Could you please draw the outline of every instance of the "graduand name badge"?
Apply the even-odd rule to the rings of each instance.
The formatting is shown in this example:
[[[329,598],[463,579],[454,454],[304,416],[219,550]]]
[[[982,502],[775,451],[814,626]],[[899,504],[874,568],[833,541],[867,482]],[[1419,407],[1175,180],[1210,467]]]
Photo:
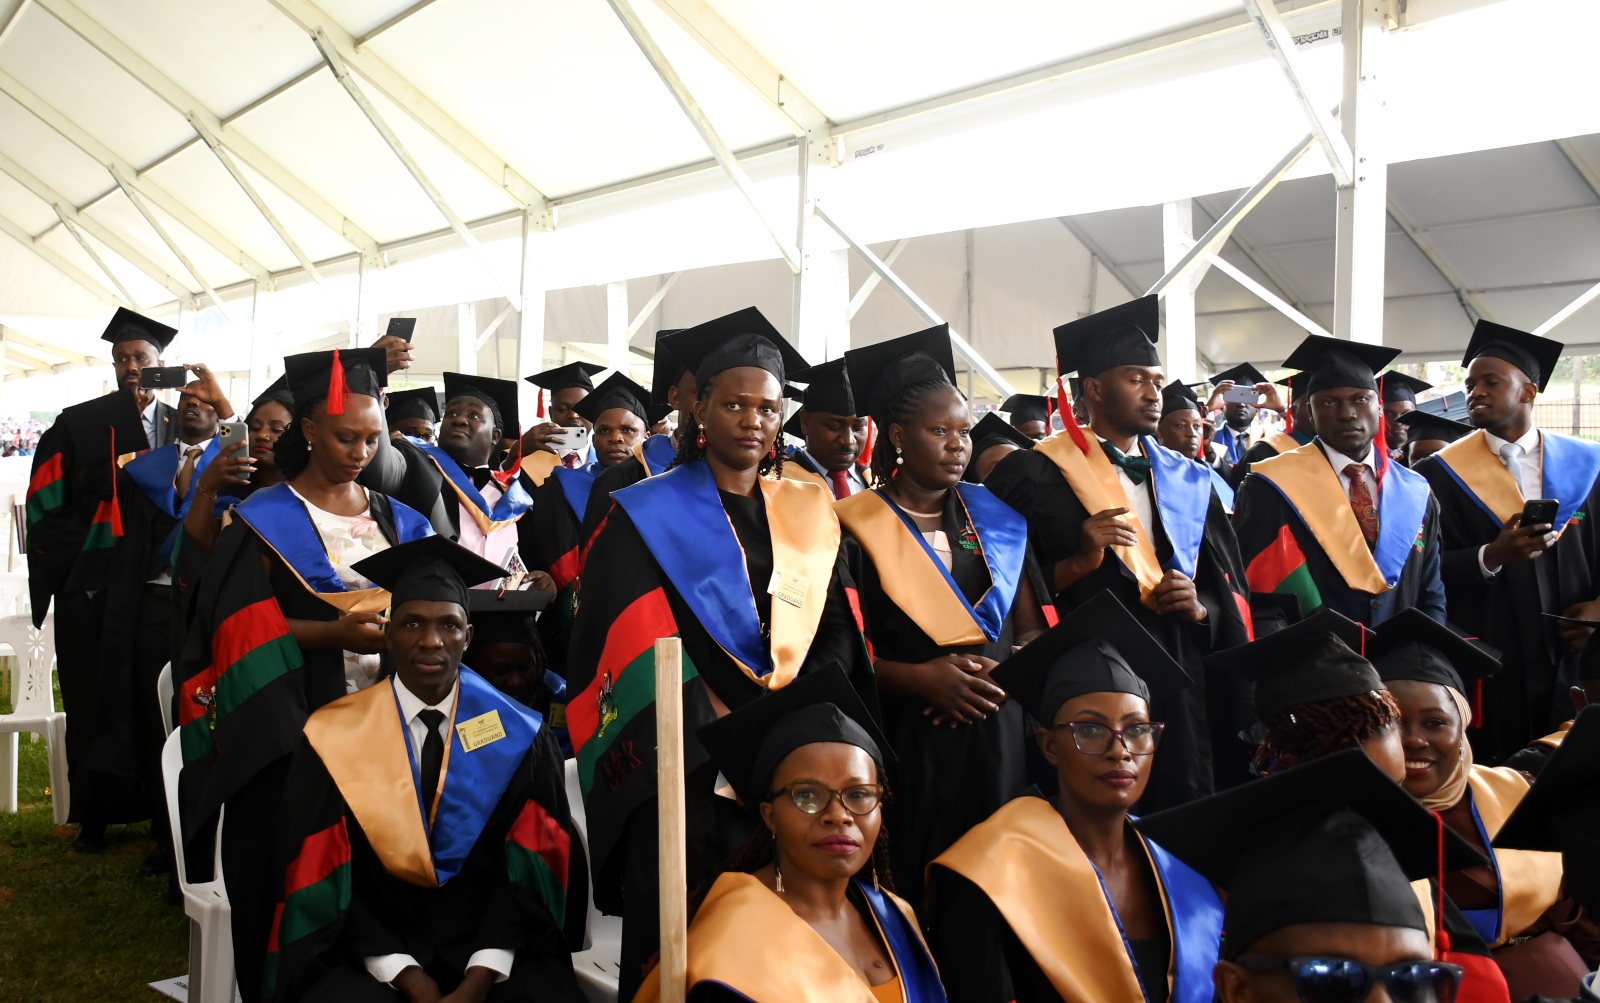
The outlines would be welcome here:
[[[788,570],[779,568],[774,570],[767,586],[768,593],[798,609],[804,607],[809,588],[809,578]]]
[[[497,710],[492,710],[482,715],[457,724],[456,729],[464,750],[470,752],[507,737]]]

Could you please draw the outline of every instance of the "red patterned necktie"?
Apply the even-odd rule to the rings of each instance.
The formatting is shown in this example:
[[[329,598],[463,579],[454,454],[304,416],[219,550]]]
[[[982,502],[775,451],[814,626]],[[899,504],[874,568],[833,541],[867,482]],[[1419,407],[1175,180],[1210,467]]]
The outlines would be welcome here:
[[[1350,482],[1349,491],[1350,503],[1370,550],[1375,544],[1378,533],[1378,518],[1373,498],[1364,479],[1363,474],[1366,469],[1365,464],[1351,463],[1343,470]]]
[[[851,494],[846,471],[829,471],[829,476],[836,499],[848,498]]]
[[[568,454],[562,458],[562,462],[564,466],[570,469],[577,469],[583,465],[583,458],[578,454]]]

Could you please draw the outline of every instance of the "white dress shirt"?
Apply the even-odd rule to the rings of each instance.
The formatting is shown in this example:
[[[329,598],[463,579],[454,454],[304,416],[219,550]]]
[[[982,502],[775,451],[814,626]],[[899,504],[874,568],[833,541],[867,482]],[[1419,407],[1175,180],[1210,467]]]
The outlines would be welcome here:
[[[869,489],[856,463],[852,463],[845,472],[851,496]],[[798,446],[798,453],[804,457],[805,464],[815,472],[819,472],[824,479],[829,481],[830,489],[832,484],[827,467],[814,458],[804,446]]]
[[[1338,477],[1342,488],[1348,500],[1352,479],[1344,472],[1349,465],[1359,463],[1364,467],[1361,476],[1376,506],[1378,498],[1376,468],[1377,446],[1369,449],[1366,459],[1358,461],[1334,449],[1325,442],[1318,441]]]
[[[142,410],[140,417],[147,439],[147,443],[150,448],[156,448],[156,423],[157,401],[153,398],[151,403]]]
[[[459,689],[459,683],[443,701],[431,705],[410,691],[396,674],[391,680],[414,757],[420,763],[428,726],[419,716],[423,710],[436,710],[445,716],[437,727],[440,737],[448,744],[450,722]],[[404,954],[365,957],[364,965],[369,974],[380,983],[390,984],[408,966],[419,965],[414,957]],[[496,984],[507,979],[515,957],[515,950],[485,949],[473,953],[468,959],[467,968],[482,967],[494,972]]]
[[[1150,486],[1153,478],[1148,476],[1143,484],[1135,484],[1120,465],[1112,464],[1127,496],[1134,513],[1138,518],[1141,531],[1150,537],[1153,546],[1155,527],[1153,505],[1153,498]],[[1142,439],[1136,440],[1134,449],[1125,455],[1131,456],[1144,456],[1143,443]],[[1107,441],[1101,438],[1102,443]]]
[[[1517,484],[1524,501],[1542,496],[1542,437],[1537,427],[1530,427],[1529,431],[1514,442],[1523,448],[1520,460],[1521,477]],[[1485,438],[1487,446],[1500,462],[1505,466],[1505,458],[1502,454],[1503,448],[1511,443],[1485,430]],[[1494,576],[1501,570],[1498,566],[1492,569],[1488,567],[1484,559],[1484,552],[1487,548],[1487,544],[1480,547],[1478,554],[1478,561],[1481,574],[1486,578]]]

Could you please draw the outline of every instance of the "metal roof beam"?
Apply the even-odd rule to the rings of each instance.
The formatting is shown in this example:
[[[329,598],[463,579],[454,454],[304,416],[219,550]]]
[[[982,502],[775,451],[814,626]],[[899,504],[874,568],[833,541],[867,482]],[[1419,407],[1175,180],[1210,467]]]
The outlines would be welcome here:
[[[1259,271],[1265,276],[1273,291],[1297,310],[1321,325],[1321,321],[1308,305],[1305,297],[1274,267],[1258,254],[1257,250],[1252,244],[1241,237],[1236,230],[1230,236],[1231,244]],[[1217,219],[1217,212],[1202,198],[1196,198],[1195,202],[1210,218]]]
[[[69,0],[32,0],[164,101],[192,124],[199,123],[207,128],[254,170],[359,250],[370,256],[376,256],[376,241],[355,223],[239,133],[226,128],[218,116]]]
[[[683,273],[680,271],[671,273],[665,277],[661,284],[641,308],[628,325],[627,333],[629,341],[655,311],[682,274]]]
[[[674,20],[709,54],[715,58],[756,96],[798,136],[810,135],[819,142],[826,141],[829,124],[826,116],[760,52],[739,34],[704,0],[654,0],[657,6]]]
[[[358,50],[383,33],[398,25],[432,4],[436,0],[418,0],[418,1],[370,30],[366,34],[355,40],[355,46]]]
[[[512,285],[505,282],[489,262],[478,240],[427,175],[421,166],[351,75],[335,44],[319,29],[314,39],[336,78],[428,197],[510,302],[520,306],[520,299]]]
[[[37,238],[7,218],[0,216],[0,230],[22,245],[98,299],[110,305],[136,309],[136,303],[124,293],[120,296],[113,293],[51,248],[39,242]]]
[[[1314,103],[1302,82],[1301,61],[1294,48],[1294,42],[1272,0],[1243,0],[1245,7],[1260,30],[1264,42],[1285,76],[1331,169],[1337,187],[1348,187],[1354,182],[1353,155],[1350,145],[1331,115]]]
[[[1387,213],[1452,288],[1458,301],[1469,321],[1474,323],[1479,319],[1494,320],[1493,316],[1477,295],[1470,290],[1470,286],[1442,254],[1430,237],[1415,226],[1392,198],[1387,201]]]
[[[1563,138],[1555,141],[1556,146],[1571,165],[1582,177],[1592,193],[1600,199],[1600,173],[1575,146],[1570,139]]]
[[[131,294],[78,227],[71,222],[59,206],[52,206],[62,226],[79,245],[105,276],[126,299],[132,300]]]
[[[257,281],[270,286],[270,271],[218,231],[207,220],[153,182],[139,178],[141,172],[55,108],[47,103],[9,74],[0,69],[0,90],[73,145],[115,174],[119,174],[130,185],[231,262],[236,264]]]
[[[644,25],[628,0],[607,0],[628,32],[730,179],[746,200],[794,274],[800,274],[799,253],[793,243],[781,236],[768,219],[756,199],[752,182],[735,155],[716,131],[708,118]]]
[[[849,302],[847,310],[847,319],[852,320],[882,280],[880,275],[875,271],[869,274]],[[908,244],[908,238],[902,238],[894,243],[882,260],[886,266],[892,266]]]
[[[1327,337],[1333,336],[1327,330],[1263,285],[1224,259],[1218,253],[1210,256],[1210,263],[1220,271],[1227,275],[1309,333]]]
[[[112,360],[83,354],[79,351],[36,338],[19,331],[9,326],[6,330],[7,344],[20,344],[49,354],[64,361],[81,363],[85,365],[110,364]]]
[[[119,172],[112,171],[113,176],[128,199],[145,219],[151,228],[201,287],[231,326],[239,326],[212,284],[176,242],[143,198]]]
[[[1130,296],[1137,297],[1142,296],[1142,285],[1136,283],[1123,267],[1104,251],[1100,246],[1076,220],[1069,216],[1059,216],[1058,220],[1089,253],[1105,267]]]
[[[1534,329],[1533,333],[1542,337],[1576,313],[1600,295],[1600,283],[1596,283],[1587,289],[1575,299],[1543,323]]]
[[[311,36],[326,59],[329,48],[336,53],[340,61],[371,84],[504,193],[519,207],[546,215],[546,199],[541,191],[422,92],[370,51],[360,48],[361,43],[328,14],[309,0],[270,0],[281,12]],[[420,8],[420,4],[407,11],[407,16]]]

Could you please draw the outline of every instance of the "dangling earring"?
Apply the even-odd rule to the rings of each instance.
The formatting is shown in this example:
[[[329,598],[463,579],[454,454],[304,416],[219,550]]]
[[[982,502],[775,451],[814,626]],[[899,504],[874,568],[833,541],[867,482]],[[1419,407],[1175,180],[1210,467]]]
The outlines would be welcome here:
[[[902,448],[897,446],[895,447],[896,457],[895,462],[897,466],[903,465]]]
[[[775,858],[774,862],[775,878],[775,891],[780,895],[784,893],[784,886],[780,868]]]
[[[776,459],[777,454],[776,447],[776,438],[775,438],[772,445],[769,450],[769,459]]]
[[[309,440],[306,444],[306,451],[308,452],[312,451],[312,444]]]
[[[706,446],[706,438],[704,433],[702,430],[698,435],[696,441],[697,448],[704,450]]]

